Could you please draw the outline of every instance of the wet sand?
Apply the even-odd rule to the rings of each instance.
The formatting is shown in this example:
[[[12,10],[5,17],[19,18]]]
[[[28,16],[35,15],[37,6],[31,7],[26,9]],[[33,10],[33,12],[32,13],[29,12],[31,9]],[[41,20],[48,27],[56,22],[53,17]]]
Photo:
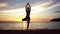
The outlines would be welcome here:
[[[25,30],[0,30],[0,33],[4,33],[5,34],[5,33],[10,34],[56,34],[60,33],[60,30],[58,29],[38,29],[34,30],[27,30],[29,31]]]

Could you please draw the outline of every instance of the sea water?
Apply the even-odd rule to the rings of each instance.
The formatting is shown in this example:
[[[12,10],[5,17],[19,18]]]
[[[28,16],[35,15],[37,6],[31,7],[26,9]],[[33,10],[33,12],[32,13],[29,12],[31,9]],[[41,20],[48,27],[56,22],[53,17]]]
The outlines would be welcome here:
[[[60,22],[34,22],[36,23],[32,22],[29,24],[29,29],[60,29]],[[26,22],[22,22],[18,23],[0,23],[0,30],[26,30],[27,24]]]

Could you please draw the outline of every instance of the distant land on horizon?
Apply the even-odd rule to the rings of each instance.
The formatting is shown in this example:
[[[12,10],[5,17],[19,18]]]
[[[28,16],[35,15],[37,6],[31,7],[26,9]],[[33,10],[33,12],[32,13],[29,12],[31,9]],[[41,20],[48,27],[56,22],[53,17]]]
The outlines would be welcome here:
[[[56,11],[54,12],[60,13],[60,11]]]
[[[55,18],[50,21],[51,22],[60,22],[60,18]]]

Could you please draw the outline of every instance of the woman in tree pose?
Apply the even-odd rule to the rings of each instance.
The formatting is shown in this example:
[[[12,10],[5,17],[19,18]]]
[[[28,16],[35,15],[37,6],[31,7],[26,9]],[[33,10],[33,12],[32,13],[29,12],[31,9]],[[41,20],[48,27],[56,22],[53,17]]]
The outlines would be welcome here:
[[[26,16],[23,20],[22,18],[22,21],[27,21],[27,29],[28,31],[30,21],[30,17],[31,7],[29,4],[29,2],[28,2],[25,8],[26,10]]]

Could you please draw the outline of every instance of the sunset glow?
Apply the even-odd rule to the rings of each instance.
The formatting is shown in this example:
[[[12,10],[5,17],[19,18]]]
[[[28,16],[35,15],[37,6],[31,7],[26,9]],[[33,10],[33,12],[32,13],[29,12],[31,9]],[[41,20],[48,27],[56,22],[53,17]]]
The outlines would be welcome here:
[[[39,1],[37,0],[37,1],[35,0],[34,2],[33,0],[30,0],[30,5],[31,5],[31,14],[30,13],[31,21],[50,21],[52,18],[57,18],[58,15],[60,17],[58,13],[54,13],[55,12],[55,10],[59,10],[59,9],[55,9],[55,7],[57,7],[60,6],[60,3],[58,2],[58,0],[55,1],[54,0],[50,1],[49,0],[48,1],[46,0],[46,1],[45,0],[42,2],[41,0]],[[26,15],[26,12],[25,12],[25,6],[26,6],[27,1],[24,0],[26,2],[23,2],[22,0],[17,0],[17,1],[16,0],[13,0],[13,1],[12,0],[7,0],[6,2],[4,1],[0,3],[0,21],[19,21],[19,22],[22,22],[22,19],[25,18]],[[20,4],[20,2],[22,1],[22,3]],[[9,1],[8,3],[7,1]],[[15,3],[14,1],[16,1]],[[41,2],[41,3],[40,2]],[[25,3],[25,4],[24,3]],[[54,9],[53,9],[54,8]]]
[[[17,8],[17,9],[5,10],[4,9],[3,14],[1,20],[8,21],[22,21],[22,18],[25,17],[26,13],[25,15],[25,9],[23,8]],[[37,6],[33,7],[32,6],[31,15],[32,20],[37,18],[38,20],[38,17],[34,17],[34,18],[33,17],[33,14],[37,15],[35,13],[41,12],[45,10],[44,8]],[[6,16],[5,17],[5,15],[6,15]],[[41,18],[42,18],[42,17],[41,16]]]

